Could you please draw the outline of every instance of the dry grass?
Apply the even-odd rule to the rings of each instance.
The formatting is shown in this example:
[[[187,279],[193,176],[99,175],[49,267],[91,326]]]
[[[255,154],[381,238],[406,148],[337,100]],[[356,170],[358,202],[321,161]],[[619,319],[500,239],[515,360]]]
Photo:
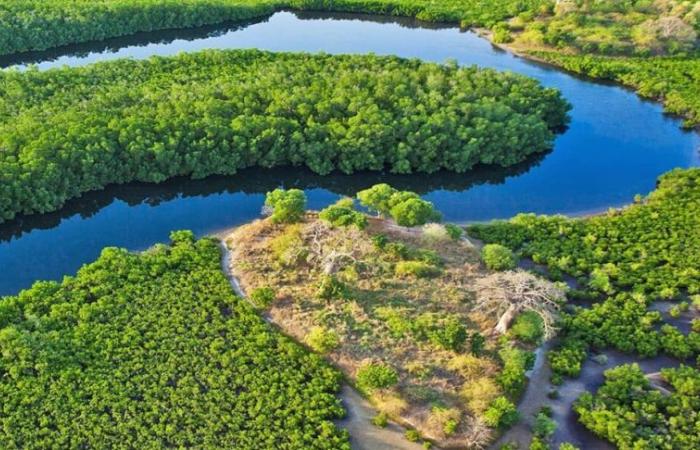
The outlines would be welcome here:
[[[232,271],[245,291],[269,286],[277,292],[277,300],[263,313],[286,332],[302,343],[313,328],[319,327],[336,332],[339,344],[325,356],[352,379],[359,366],[366,360],[380,361],[395,368],[399,375],[399,383],[392,388],[367,393],[376,407],[398,421],[415,427],[424,436],[445,447],[464,447],[466,443],[490,438],[491,434],[482,427],[467,404],[478,401],[464,398],[465,387],[475,381],[495,378],[500,368],[495,352],[497,337],[490,335],[497,319],[474,312],[475,294],[471,287],[488,274],[480,265],[478,252],[467,242],[442,239],[433,229],[427,239],[421,229],[409,229],[372,217],[367,228],[361,231],[353,228],[332,229],[316,218],[307,216],[305,223],[294,225],[276,225],[267,220],[259,220],[236,229],[226,240],[232,254]],[[487,338],[485,353],[478,357],[469,354],[468,348],[453,350],[442,347],[412,331],[411,326],[421,320],[442,320],[447,317],[456,318],[470,333],[479,332]],[[378,234],[385,235],[389,243],[402,244],[413,253],[428,250],[439,255],[439,274],[429,277],[395,276],[395,265],[405,258],[386,248],[379,248],[371,239]],[[348,288],[341,298],[322,300],[317,295],[319,283],[330,272]],[[444,432],[447,420],[456,421],[455,429]]]

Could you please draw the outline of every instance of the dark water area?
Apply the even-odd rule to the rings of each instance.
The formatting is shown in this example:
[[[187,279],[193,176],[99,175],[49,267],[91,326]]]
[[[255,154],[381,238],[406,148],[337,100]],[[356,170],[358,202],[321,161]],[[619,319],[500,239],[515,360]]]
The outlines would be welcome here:
[[[664,115],[660,104],[642,100],[625,88],[593,82],[506,53],[475,34],[440,25],[428,25],[412,20],[369,16],[281,12],[254,24],[227,24],[197,29],[150,33],[0,59],[0,65],[23,71],[30,62],[42,70],[65,65],[76,66],[122,57],[141,58],[214,48],[257,48],[275,51],[388,54],[439,62],[453,59],[464,65],[476,65],[517,72],[540,80],[544,85],[558,88],[573,106],[570,127],[556,138],[553,150],[512,168],[480,168],[467,174],[442,173],[405,176],[382,174],[333,175],[322,178],[299,168],[243,171],[229,178],[215,177],[197,181],[178,179],[158,185],[133,184],[117,186],[73,200],[56,213],[25,217],[0,225],[0,295],[13,294],[38,279],[58,279],[97,257],[104,246],[120,246],[137,251],[166,240],[171,229],[191,229],[201,236],[257,218],[266,192],[279,186],[304,188],[311,208],[321,208],[342,195],[350,195],[381,180],[417,192],[434,203],[448,221],[460,223],[505,218],[521,212],[578,214],[623,205],[638,193],[644,194],[654,189],[656,177],[673,168],[699,165],[700,136],[680,128],[681,121]]]

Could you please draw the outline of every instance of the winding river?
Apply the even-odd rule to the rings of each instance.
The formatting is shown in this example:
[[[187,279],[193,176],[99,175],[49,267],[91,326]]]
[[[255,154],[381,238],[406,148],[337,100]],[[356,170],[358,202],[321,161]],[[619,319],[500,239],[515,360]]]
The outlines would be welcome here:
[[[468,174],[439,173],[428,176],[396,176],[381,174],[319,177],[300,169],[248,170],[230,178],[213,178],[202,181],[176,180],[156,186],[134,184],[112,187],[71,202],[58,213],[20,218],[0,226],[0,295],[13,294],[38,279],[58,279],[94,259],[105,246],[120,246],[139,251],[167,238],[170,229],[191,229],[200,235],[250,220],[259,214],[265,192],[279,186],[305,188],[314,209],[382,180],[417,191],[436,204],[447,220],[461,223],[509,217],[519,212],[582,214],[628,203],[635,194],[653,190],[657,176],[675,167],[686,167],[699,164],[700,137],[696,133],[680,130],[680,120],[663,115],[660,104],[643,100],[625,88],[578,78],[558,70],[517,57],[496,48],[475,34],[450,27],[423,24],[413,20],[356,15],[279,12],[255,24],[230,24],[193,30],[151,33],[0,59],[0,66],[23,70],[32,63],[40,70],[66,65],[74,66],[123,57],[143,58],[153,55],[169,55],[208,48],[258,48],[279,51],[391,54],[439,62],[452,58],[465,65],[471,64],[522,73],[560,90],[573,106],[570,128],[557,138],[552,151],[509,169],[483,168]]]
[[[14,294],[39,279],[58,279],[97,257],[102,248],[115,245],[138,251],[166,239],[172,229],[191,229],[199,235],[211,234],[258,217],[266,192],[279,186],[304,188],[311,208],[320,208],[342,195],[349,195],[378,182],[387,182],[401,188],[414,190],[436,204],[447,220],[461,223],[509,217],[519,212],[585,214],[627,204],[635,194],[653,190],[657,176],[675,167],[687,167],[699,165],[700,135],[680,129],[681,121],[663,114],[661,105],[641,99],[632,92],[619,86],[591,81],[505,53],[473,33],[446,26],[420,23],[414,20],[360,15],[279,12],[260,22],[150,33],[46,51],[0,58],[0,67],[24,70],[31,64],[42,70],[65,65],[74,66],[123,57],[141,58],[214,48],[257,48],[278,51],[390,54],[438,62],[453,59],[464,65],[472,64],[520,73],[540,80],[544,85],[558,88],[573,106],[569,129],[557,137],[553,150],[509,169],[484,167],[467,174],[439,173],[426,176],[401,176],[377,173],[320,177],[302,169],[246,170],[233,177],[213,177],[203,180],[175,179],[159,185],[127,184],[84,195],[55,213],[23,217],[0,226],[0,295]],[[588,361],[581,378],[560,387],[560,399],[549,402],[560,425],[554,441],[571,440],[584,448],[609,448],[591,437],[573,418],[569,404],[584,388],[589,389],[600,383],[602,370],[627,358],[611,353],[606,367]],[[537,406],[547,400],[547,364],[540,364],[521,407]],[[509,437],[526,439],[528,416],[522,426],[509,433]]]

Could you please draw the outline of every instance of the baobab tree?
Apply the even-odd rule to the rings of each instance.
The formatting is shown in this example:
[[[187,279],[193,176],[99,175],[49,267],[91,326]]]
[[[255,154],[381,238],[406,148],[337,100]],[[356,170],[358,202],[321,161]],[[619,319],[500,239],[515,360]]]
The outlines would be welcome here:
[[[523,270],[517,270],[494,273],[477,281],[475,285],[477,302],[476,309],[486,313],[500,316],[494,331],[500,334],[506,333],[515,317],[520,313],[526,311],[532,311],[539,315],[543,322],[545,339],[550,338],[555,334],[556,329],[554,325],[561,302],[564,298],[564,291],[557,285]]]

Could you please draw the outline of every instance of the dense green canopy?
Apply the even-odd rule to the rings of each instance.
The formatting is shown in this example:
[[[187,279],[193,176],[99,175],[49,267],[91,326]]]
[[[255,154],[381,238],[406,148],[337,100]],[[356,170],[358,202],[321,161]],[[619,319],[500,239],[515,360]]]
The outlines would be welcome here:
[[[620,366],[605,372],[606,381],[595,394],[586,393],[576,402],[575,409],[584,425],[598,435],[612,442],[620,449],[663,449],[694,450],[700,447],[700,371],[692,367],[682,366],[675,369],[663,369],[661,373],[664,389],[668,388],[665,394],[653,386],[637,364]]]
[[[250,50],[208,51],[168,58],[156,57],[143,61],[121,60],[80,68],[0,73],[0,220],[12,218],[17,213],[48,212],[61,206],[65,200],[109,184],[136,181],[160,182],[175,175],[190,175],[199,178],[214,174],[234,174],[238,169],[253,166],[305,165],[322,175],[336,169],[347,173],[388,168],[395,173],[432,172],[442,168],[462,172],[479,163],[509,166],[552,146],[553,129],[566,123],[568,106],[558,92],[520,75],[451,64],[439,65],[393,57],[280,54]]]
[[[525,11],[536,11],[547,5],[553,5],[553,0],[442,0],[438,1],[416,0],[335,0],[331,1],[309,0],[0,0],[0,55],[30,50],[40,50],[67,44],[83,42],[131,34],[135,32],[189,27],[223,22],[229,20],[244,20],[264,16],[282,8],[334,11],[353,11],[417,17],[423,20],[460,22],[466,25],[488,25]]]
[[[488,224],[471,226],[471,232],[489,242],[498,242],[533,258],[535,262],[547,264],[551,270],[570,274],[588,282],[591,289],[608,294],[631,288],[649,294],[653,298],[677,298],[681,293],[700,294],[700,188],[700,169],[695,169],[675,170],[660,176],[658,188],[645,199],[639,198],[638,202],[622,210],[582,219],[572,219],[561,216],[538,216],[523,213],[508,221],[499,221]]]
[[[347,433],[336,428],[330,420],[343,414],[343,410],[333,393],[339,388],[340,375],[319,358],[270,328],[246,303],[235,297],[220,268],[220,253],[214,240],[194,241],[190,232],[173,233],[173,247],[161,245],[139,256],[116,248],[105,249],[99,259],[62,282],[38,282],[29,290],[0,300],[0,449],[95,448],[126,448],[349,449]]]

